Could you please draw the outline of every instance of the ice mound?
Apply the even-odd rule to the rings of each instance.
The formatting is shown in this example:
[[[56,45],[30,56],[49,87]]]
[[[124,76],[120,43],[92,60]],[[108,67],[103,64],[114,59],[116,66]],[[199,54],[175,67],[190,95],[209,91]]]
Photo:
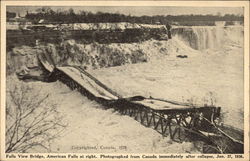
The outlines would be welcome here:
[[[166,56],[175,56],[181,53],[190,55],[197,53],[197,52],[177,39],[174,38],[173,40],[163,41],[151,40],[139,43],[122,43],[100,44],[96,43],[88,44],[81,44],[77,43],[73,40],[66,41],[61,45],[60,50],[56,50],[54,45],[53,50],[57,52],[56,54],[51,50],[49,54],[54,55],[54,59],[56,59],[56,63],[60,66],[69,65],[78,65],[83,66],[88,69],[94,69],[125,65],[126,64],[131,64],[147,62],[156,59],[160,59]]]

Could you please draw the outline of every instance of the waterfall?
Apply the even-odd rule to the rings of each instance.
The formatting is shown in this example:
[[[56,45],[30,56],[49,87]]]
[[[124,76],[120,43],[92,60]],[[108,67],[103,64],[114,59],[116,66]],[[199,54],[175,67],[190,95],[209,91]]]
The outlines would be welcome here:
[[[199,50],[214,49],[218,49],[222,47],[226,44],[230,44],[235,43],[241,45],[242,45],[243,41],[243,26],[226,26],[221,22],[216,26],[189,26],[191,27],[184,26],[176,27],[171,30],[172,34],[177,37],[183,41],[188,45],[194,49]]]
[[[197,38],[197,45],[196,49],[199,50],[210,49],[214,49],[220,47],[222,45],[223,29],[224,28],[214,27],[209,27],[199,28],[195,27],[193,28],[192,28]]]

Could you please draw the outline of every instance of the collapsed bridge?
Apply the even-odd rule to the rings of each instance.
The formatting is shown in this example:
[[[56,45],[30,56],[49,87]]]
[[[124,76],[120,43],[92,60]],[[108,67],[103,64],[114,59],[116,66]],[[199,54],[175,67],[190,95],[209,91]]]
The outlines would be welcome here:
[[[216,120],[220,117],[220,107],[196,105],[154,98],[151,97],[147,98],[141,96],[137,96],[126,98],[124,98],[114,91],[105,85],[82,68],[77,66],[73,66],[55,67],[49,58],[44,58],[43,56],[39,56],[39,60],[48,73],[48,81],[54,81],[58,80],[69,86],[72,90],[76,90],[90,99],[102,104],[104,108],[112,108],[121,114],[130,116],[145,126],[153,129],[160,133],[163,137],[170,136],[171,139],[178,142],[189,141],[196,141],[198,140],[204,143],[201,151],[205,153],[243,153],[243,136],[238,138],[240,132],[239,131],[222,127],[216,124]],[[228,133],[229,130],[232,133]]]

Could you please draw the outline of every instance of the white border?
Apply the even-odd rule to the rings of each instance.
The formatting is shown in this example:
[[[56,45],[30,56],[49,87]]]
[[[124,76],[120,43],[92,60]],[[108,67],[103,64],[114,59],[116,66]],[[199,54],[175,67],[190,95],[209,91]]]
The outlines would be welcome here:
[[[6,5],[13,6],[73,6],[180,6],[211,7],[244,7],[244,52],[244,126],[244,132],[245,136],[244,140],[245,146],[244,160],[249,160],[249,99],[249,2],[247,1],[175,1],[177,2],[171,1],[1,1],[1,126],[1,159],[6,160],[11,160],[5,158],[4,152],[5,146],[5,136],[4,132],[5,128],[5,95],[6,77],[5,79],[6,71],[5,67],[6,63],[6,53],[5,49],[6,43],[6,28],[5,30],[6,22]],[[196,158],[190,160],[202,160]],[[39,160],[37,159],[28,159],[31,160]],[[67,160],[73,160],[72,158]],[[58,160],[63,160],[62,158]],[[241,158],[237,160],[242,160]],[[206,160],[208,159],[201,159]]]

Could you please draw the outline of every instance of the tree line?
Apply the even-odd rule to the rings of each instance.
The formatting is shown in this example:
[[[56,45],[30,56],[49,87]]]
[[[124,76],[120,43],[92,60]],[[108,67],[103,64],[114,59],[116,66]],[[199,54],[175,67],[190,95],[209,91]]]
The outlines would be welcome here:
[[[244,19],[243,15],[226,14],[222,16],[219,12],[217,15],[210,15],[212,14],[204,15],[165,15],[145,16],[147,15],[141,16],[136,16],[126,15],[118,13],[110,13],[100,12],[94,13],[86,11],[80,11],[76,13],[72,8],[71,8],[67,10],[59,10],[59,9],[55,11],[49,7],[43,7],[36,10],[36,13],[31,13],[27,12],[25,17],[31,21],[35,23],[39,22],[39,20],[43,19],[48,23],[89,23],[122,22],[138,23],[153,24],[167,24],[172,22],[176,22],[199,21],[242,21],[242,23]],[[11,15],[9,12],[7,15]]]

